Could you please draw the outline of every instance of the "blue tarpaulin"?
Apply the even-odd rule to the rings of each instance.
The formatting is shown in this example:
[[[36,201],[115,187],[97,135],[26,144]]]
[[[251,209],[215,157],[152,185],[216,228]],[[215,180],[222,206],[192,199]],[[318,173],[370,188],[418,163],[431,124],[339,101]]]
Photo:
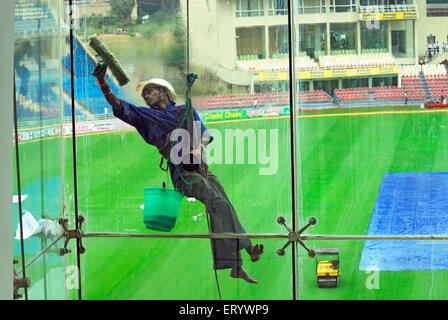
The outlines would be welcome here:
[[[446,235],[448,231],[448,172],[415,172],[413,173],[389,173],[385,174],[381,183],[367,235]],[[435,270],[448,269],[448,241],[426,240],[368,240],[365,244],[362,254],[359,270],[370,270],[399,271],[406,270]]]

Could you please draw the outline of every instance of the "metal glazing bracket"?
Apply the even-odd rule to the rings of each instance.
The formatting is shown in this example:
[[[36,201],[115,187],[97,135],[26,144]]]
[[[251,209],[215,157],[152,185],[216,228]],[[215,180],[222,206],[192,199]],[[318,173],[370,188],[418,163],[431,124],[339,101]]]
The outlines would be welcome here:
[[[79,239],[79,250],[80,254],[84,254],[85,252],[85,248],[82,244],[83,231],[82,230],[82,224],[85,220],[83,216],[79,216],[78,219],[79,225],[79,229],[71,230],[68,229],[68,219],[60,218],[58,223],[62,226],[63,230],[63,236],[65,237],[64,244],[64,248],[60,248],[60,255],[63,256],[66,254],[71,252],[71,250],[67,249],[68,244],[71,239]]]
[[[28,288],[32,285],[31,284],[30,278],[26,277],[19,278],[14,268],[13,269],[13,288],[14,290],[13,295],[13,299],[18,299],[22,298],[22,295],[18,293],[19,289],[24,288]],[[14,259],[13,262],[13,264],[17,264],[18,262],[19,261]]]
[[[316,255],[315,251],[308,248],[306,246],[300,238],[300,236],[309,226],[314,225],[317,223],[317,219],[313,217],[310,218],[308,224],[303,227],[298,231],[294,231],[289,228],[286,224],[286,219],[281,216],[277,218],[277,223],[282,225],[286,228],[289,233],[288,234],[288,241],[282,248],[277,250],[277,254],[282,257],[285,253],[285,249],[293,242],[298,242],[301,246],[307,250],[308,254],[309,257],[314,258]]]

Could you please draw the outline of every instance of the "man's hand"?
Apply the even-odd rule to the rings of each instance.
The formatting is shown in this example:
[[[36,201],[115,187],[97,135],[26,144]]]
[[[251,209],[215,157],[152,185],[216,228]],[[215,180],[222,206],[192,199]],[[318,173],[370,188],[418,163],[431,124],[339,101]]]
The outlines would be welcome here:
[[[97,79],[100,84],[104,83],[105,81],[105,77],[107,70],[107,65],[102,68],[101,70],[101,65],[99,62],[95,67],[93,71],[93,73]]]
[[[106,83],[105,78],[105,77],[107,70],[107,65],[105,65],[102,69],[101,64],[98,63],[95,67],[93,73],[94,75],[97,79],[101,88],[101,90],[109,104],[113,107],[114,114],[121,114],[122,112],[122,107],[120,99],[111,91],[110,86]]]

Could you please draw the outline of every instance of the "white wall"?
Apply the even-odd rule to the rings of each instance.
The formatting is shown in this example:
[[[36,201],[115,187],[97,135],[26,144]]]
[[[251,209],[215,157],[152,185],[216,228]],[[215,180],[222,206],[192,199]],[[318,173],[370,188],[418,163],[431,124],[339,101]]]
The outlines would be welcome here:
[[[435,36],[437,41],[441,43],[448,41],[448,17],[426,17],[426,1],[418,1],[418,6],[419,16],[417,20],[416,26],[418,42],[418,53],[422,55],[426,52],[427,46],[427,41],[426,37],[431,34]]]
[[[0,300],[12,299],[13,293],[12,279],[13,239],[12,204],[13,160],[12,148],[13,118],[13,43],[14,35],[13,31],[14,21],[14,0],[1,0],[0,5],[0,76],[0,104],[2,111],[2,115],[0,118],[0,177],[1,175],[0,184]]]

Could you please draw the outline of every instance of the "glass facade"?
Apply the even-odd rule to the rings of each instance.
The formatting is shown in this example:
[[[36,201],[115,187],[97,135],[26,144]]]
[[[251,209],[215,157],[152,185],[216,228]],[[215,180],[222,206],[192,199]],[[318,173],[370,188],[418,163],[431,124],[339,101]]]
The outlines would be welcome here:
[[[269,27],[269,56],[272,57],[287,56],[289,51],[288,30],[286,24],[281,26],[275,26]]]
[[[298,12],[301,14],[326,13],[326,9],[325,0],[299,0],[298,8]]]
[[[415,56],[414,41],[414,21],[400,21],[391,23],[391,38],[392,54],[397,58],[411,58]]]
[[[288,11],[288,4],[287,0],[269,0],[268,14],[271,15],[287,15]]]
[[[369,6],[376,5],[374,6],[383,5],[399,5],[414,4],[414,0],[360,0],[360,5],[365,6]]]
[[[299,29],[300,31],[299,42],[300,50],[312,58],[318,58],[318,57],[326,54],[327,49],[326,24],[308,24],[304,25],[300,25]]]
[[[263,16],[264,14],[264,1],[262,0],[236,0],[236,17],[248,17]],[[273,9],[278,9],[274,7]]]
[[[356,10],[356,1],[354,0],[330,0],[330,12],[355,12]]]
[[[378,21],[375,23],[370,23],[368,22],[360,24],[361,30],[361,45],[362,51],[366,53],[373,52],[388,52],[388,38],[387,21]]]
[[[139,7],[119,2],[101,1],[70,6],[71,1],[25,1],[17,1],[15,16],[15,77],[19,130],[19,180],[14,179],[14,258],[21,262],[22,253],[32,285],[28,291],[28,299],[76,299],[107,300],[146,299],[189,300],[446,299],[448,210],[446,197],[448,152],[444,149],[446,113],[420,109],[427,96],[423,66],[399,66],[399,59],[415,59],[416,25],[414,20],[380,21],[371,25],[359,22],[355,1],[295,0],[179,1],[179,5]],[[185,116],[192,105],[204,141],[188,155],[206,154],[206,165],[196,169],[170,161],[169,168],[161,156],[173,132],[189,132],[192,121]],[[111,52],[120,69],[92,44],[93,35]],[[426,84],[448,85],[445,75],[432,70]],[[104,82],[93,73],[101,62],[109,64]],[[311,23],[303,14],[332,15],[332,19]],[[84,233],[71,239],[65,249],[63,228]],[[360,1],[361,6],[392,5],[392,1]],[[341,23],[336,17],[356,15],[356,19]],[[116,68],[124,71],[129,81],[123,84]],[[22,206],[22,236],[19,227],[18,204]],[[155,190],[163,194],[160,198],[151,197]],[[193,85],[191,74],[199,75]]]
[[[357,44],[357,32],[356,23],[335,23],[330,25],[330,39],[331,49],[332,53],[336,54],[345,53],[356,53]]]
[[[64,216],[64,150],[65,140],[62,135],[62,120],[65,114],[64,93],[62,89],[62,66],[59,60],[63,35],[56,17],[59,9],[59,2],[43,1],[28,1],[15,4],[15,46],[14,61],[18,131],[18,154],[20,173],[21,196],[19,197],[17,175],[14,175],[14,225],[12,230],[14,237],[14,258],[20,262],[16,266],[19,277],[22,273],[21,257],[22,251],[22,239],[26,273],[27,277],[32,278],[31,286],[28,290],[28,299],[65,299],[67,293],[65,289],[65,272],[68,261],[58,254],[63,242],[60,238],[58,219]],[[22,229],[19,224],[19,202],[22,209]]]
[[[264,29],[260,27],[253,28],[240,28],[236,29],[237,43],[237,56],[251,56],[257,59],[262,59],[265,55]],[[280,28],[272,29],[274,35],[277,35],[276,31]],[[277,46],[277,40],[273,39],[274,45]],[[275,46],[272,50],[276,50]],[[281,41],[280,37],[278,41]],[[281,49],[281,43],[280,45],[280,51]]]

